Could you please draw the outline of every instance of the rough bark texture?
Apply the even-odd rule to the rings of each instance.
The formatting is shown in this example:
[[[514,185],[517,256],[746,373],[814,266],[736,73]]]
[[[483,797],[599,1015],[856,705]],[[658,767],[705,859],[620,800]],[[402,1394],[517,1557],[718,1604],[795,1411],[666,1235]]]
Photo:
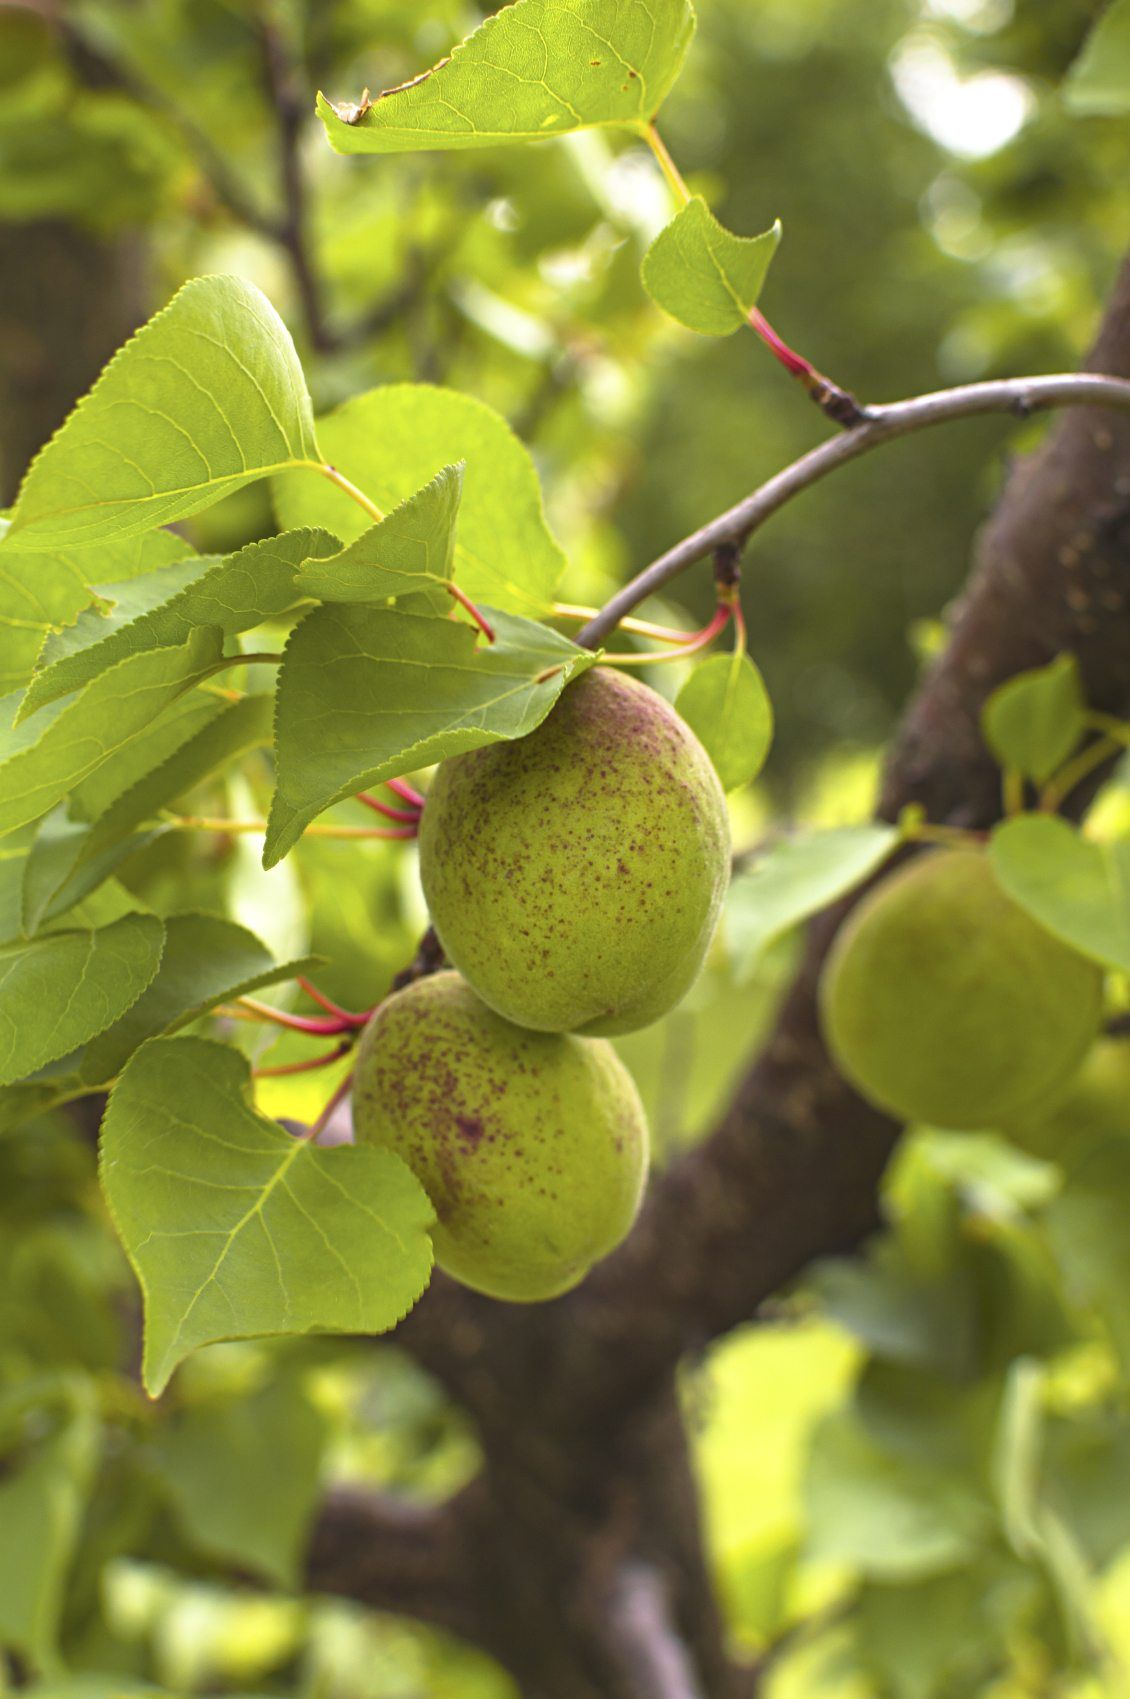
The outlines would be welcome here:
[[[751,1690],[752,1676],[729,1663],[700,1538],[697,1501],[675,1389],[677,1364],[712,1338],[746,1319],[816,1256],[853,1249],[879,1223],[878,1185],[899,1129],[853,1094],[833,1071],[818,1033],[816,989],[823,956],[848,903],[812,926],[804,960],[767,1045],[713,1136],[657,1180],[629,1243],[571,1296],[530,1310],[490,1304],[440,1279],[397,1336],[472,1414],[481,1434],[486,1465],[472,1489],[404,1541],[406,1558],[430,1550],[441,1607],[413,1606],[396,1571],[397,1537],[386,1527],[381,1560],[367,1558],[364,1517],[346,1526],[334,1502],[323,1513],[310,1564],[310,1584],[444,1622],[491,1651],[514,1674],[526,1699],[732,1699]],[[917,693],[890,755],[879,812],[890,819],[908,802],[922,803],[933,820],[985,828],[1000,814],[1000,778],[978,734],[980,704],[999,682],[1066,649],[1076,651],[1091,705],[1117,714],[1130,710],[1130,418],[1092,409],[1064,415],[1037,451],[1014,470],[992,522],[984,529],[947,649]],[[1118,281],[1089,367],[1130,376],[1130,264]]]

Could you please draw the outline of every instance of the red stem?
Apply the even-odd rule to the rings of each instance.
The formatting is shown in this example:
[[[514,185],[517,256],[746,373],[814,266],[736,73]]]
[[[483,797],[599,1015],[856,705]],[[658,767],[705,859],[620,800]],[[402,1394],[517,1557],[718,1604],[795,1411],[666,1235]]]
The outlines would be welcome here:
[[[356,800],[389,819],[414,825],[418,824],[419,809],[398,809],[382,802],[369,792],[357,793]]]
[[[426,800],[424,795],[403,780],[398,778],[384,780],[385,786],[409,805],[418,809],[422,809]]]
[[[749,310],[748,318],[750,325],[784,367],[793,374],[812,386],[824,381],[808,360],[794,351],[779,335],[757,307]]]
[[[356,1013],[346,1010],[324,994],[308,979],[303,976],[297,976],[297,983],[305,993],[338,1021],[352,1028],[366,1026],[372,1012]]]
[[[448,581],[445,586],[448,592],[467,612],[483,634],[488,643],[494,643],[496,636],[495,631],[476,606],[459,587],[452,582]]]
[[[294,1015],[246,996],[238,1001],[241,1007],[254,1013],[256,1017],[288,1029],[316,1036],[336,1036],[355,1024],[357,1018],[349,1016],[342,1010],[331,1019]],[[364,1025],[364,1017],[360,1023]]]
[[[253,1069],[254,1077],[261,1078],[295,1075],[320,1069],[331,1064],[349,1052],[352,1047],[351,1043],[345,1042],[318,1056],[297,1062]]]

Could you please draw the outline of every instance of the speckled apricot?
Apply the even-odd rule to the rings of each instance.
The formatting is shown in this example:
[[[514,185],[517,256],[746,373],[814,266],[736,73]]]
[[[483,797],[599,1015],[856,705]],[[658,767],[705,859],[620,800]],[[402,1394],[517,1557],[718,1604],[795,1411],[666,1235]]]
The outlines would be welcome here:
[[[635,1217],[646,1176],[648,1149],[646,1120],[633,1081],[611,1046],[603,1040],[534,1032],[514,1026],[487,1008],[457,973],[444,972],[417,982],[383,1004],[361,1037],[353,1088],[353,1111],[356,1139],[389,1149],[405,1160],[429,1195],[438,1218],[433,1234],[438,1266],[473,1289],[510,1301],[538,1301],[566,1292],[625,1237]]]
[[[514,1022],[539,1030],[621,1034],[652,1023],[679,1001],[699,972],[717,920],[729,873],[730,838],[724,794],[709,758],[690,728],[655,691],[608,668],[594,668],[569,687],[547,720],[528,737],[455,757],[440,765],[423,813],[420,834],[421,876],[431,915],[446,954],[488,1004]]]

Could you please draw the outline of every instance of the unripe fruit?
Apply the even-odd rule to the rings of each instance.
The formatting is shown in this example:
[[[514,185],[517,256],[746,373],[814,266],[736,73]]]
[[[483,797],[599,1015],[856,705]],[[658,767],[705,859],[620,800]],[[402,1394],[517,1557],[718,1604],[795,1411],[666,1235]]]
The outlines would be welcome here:
[[[438,1215],[433,1234],[438,1266],[475,1290],[512,1301],[543,1301],[570,1289],[627,1235],[638,1209],[647,1170],[648,1137],[645,1117],[632,1078],[607,1041],[541,1033],[514,1026],[487,1008],[457,973],[445,972],[418,981],[383,1004],[361,1037],[353,1088],[354,1127],[358,1142],[379,1145],[402,1157],[422,1184]]]
[[[702,966],[728,880],[730,844],[725,798],[710,759],[688,726],[656,692],[607,668],[593,668],[568,688],[547,720],[527,738],[488,747],[448,760],[438,768],[419,829],[421,878],[432,918],[446,954],[488,1005],[518,1024],[543,1031],[623,1033],[655,1022],[681,999]]]
[[[837,1066],[865,1096],[902,1119],[958,1129],[989,1128],[1067,1083],[1097,1032],[1101,1011],[1102,974],[1098,968],[1045,931],[1001,891],[985,854],[975,850],[948,850],[926,854],[884,882],[858,906],[836,937],[821,983],[824,1032]]]
[[[1034,1155],[1070,1164],[1087,1148],[1109,1137],[1130,1140],[1130,1045],[1125,1038],[1099,1038],[1064,1091],[1048,1105],[1036,1105],[1029,1113],[1009,1122],[1005,1130],[1010,1138]]]

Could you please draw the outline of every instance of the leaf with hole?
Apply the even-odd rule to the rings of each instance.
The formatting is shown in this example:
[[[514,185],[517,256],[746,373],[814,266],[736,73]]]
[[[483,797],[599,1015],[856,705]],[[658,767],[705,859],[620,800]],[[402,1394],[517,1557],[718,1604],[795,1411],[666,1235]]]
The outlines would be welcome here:
[[[654,302],[684,326],[702,335],[726,336],[746,325],[757,301],[782,234],[779,221],[759,236],[744,238],[730,232],[716,219],[701,197],[693,197],[655,239],[642,262],[642,279]]]
[[[319,94],[317,107],[332,146],[340,153],[388,153],[433,149],[462,149],[547,138],[594,126],[644,127],[651,121],[679,75],[694,32],[696,13],[688,0],[519,0],[501,9],[430,71],[367,102],[335,104]]]

